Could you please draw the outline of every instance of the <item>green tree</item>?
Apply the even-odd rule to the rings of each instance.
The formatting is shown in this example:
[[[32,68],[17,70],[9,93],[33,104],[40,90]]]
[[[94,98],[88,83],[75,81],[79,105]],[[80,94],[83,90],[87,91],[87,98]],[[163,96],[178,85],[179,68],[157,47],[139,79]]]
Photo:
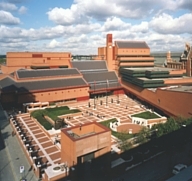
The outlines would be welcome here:
[[[137,135],[137,142],[141,144],[147,142],[149,139],[151,134],[150,133],[150,129],[146,127],[143,127],[139,133]]]
[[[132,144],[129,140],[127,134],[129,133],[125,132],[122,132],[118,134],[119,142],[119,146],[122,151],[126,151],[132,148]]]

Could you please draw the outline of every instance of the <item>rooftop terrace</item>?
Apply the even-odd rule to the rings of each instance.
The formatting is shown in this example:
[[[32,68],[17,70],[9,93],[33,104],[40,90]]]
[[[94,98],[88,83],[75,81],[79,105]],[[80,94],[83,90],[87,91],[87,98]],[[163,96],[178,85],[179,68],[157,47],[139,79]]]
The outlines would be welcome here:
[[[63,130],[61,131],[73,140],[75,140],[83,138],[88,137],[101,133],[109,131],[109,129],[96,122],[91,122],[93,123],[80,124],[74,127],[65,129],[61,129]]]

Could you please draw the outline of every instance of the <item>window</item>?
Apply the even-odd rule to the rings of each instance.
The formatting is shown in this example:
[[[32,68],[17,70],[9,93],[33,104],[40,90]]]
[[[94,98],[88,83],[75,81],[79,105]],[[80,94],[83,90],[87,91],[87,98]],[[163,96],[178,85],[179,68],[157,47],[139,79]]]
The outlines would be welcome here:
[[[42,58],[44,56],[41,54],[32,54],[32,57],[35,58]]]

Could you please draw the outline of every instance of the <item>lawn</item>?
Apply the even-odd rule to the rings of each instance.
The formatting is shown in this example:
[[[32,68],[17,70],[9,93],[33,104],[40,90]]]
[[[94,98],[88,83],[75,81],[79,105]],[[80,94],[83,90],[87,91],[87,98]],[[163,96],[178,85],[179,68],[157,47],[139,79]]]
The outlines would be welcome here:
[[[43,115],[45,115],[45,114],[44,110],[39,110],[37,111],[33,111],[31,114],[31,116],[35,118],[35,120],[36,118],[38,122],[47,130],[48,130],[52,129],[53,125],[45,119]]]
[[[67,114],[71,114],[76,113],[81,111],[77,109],[74,109],[70,110],[68,106],[63,106],[63,107],[47,108],[46,109],[33,111],[31,114],[31,116],[37,119],[40,124],[44,126],[48,131],[50,129],[54,126],[50,124],[44,117],[45,116],[46,116],[50,117],[53,121],[59,118],[58,117],[58,116]]]
[[[133,137],[134,135],[126,133],[118,132],[111,130],[112,135],[116,137],[121,140],[126,140]],[[118,120],[115,118],[101,122],[99,123],[101,124],[109,128],[110,128],[110,122],[114,123],[115,122]]]
[[[147,112],[144,112],[137,114],[132,115],[132,117],[136,117],[146,119],[151,119],[160,118],[158,115],[149,111],[145,111]]]

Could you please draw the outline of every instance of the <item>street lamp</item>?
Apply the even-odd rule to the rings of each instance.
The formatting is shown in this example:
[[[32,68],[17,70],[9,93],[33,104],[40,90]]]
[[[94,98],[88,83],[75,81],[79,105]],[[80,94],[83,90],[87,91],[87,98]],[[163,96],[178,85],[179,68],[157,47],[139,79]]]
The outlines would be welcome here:
[[[119,100],[118,87],[118,81],[117,83],[117,104],[119,104]]]
[[[96,102],[95,97],[96,99],[95,92],[95,80],[94,82],[94,109],[96,109]]]
[[[108,106],[108,102],[107,89],[109,86],[108,85],[109,83],[107,78],[106,83],[106,108]]]

